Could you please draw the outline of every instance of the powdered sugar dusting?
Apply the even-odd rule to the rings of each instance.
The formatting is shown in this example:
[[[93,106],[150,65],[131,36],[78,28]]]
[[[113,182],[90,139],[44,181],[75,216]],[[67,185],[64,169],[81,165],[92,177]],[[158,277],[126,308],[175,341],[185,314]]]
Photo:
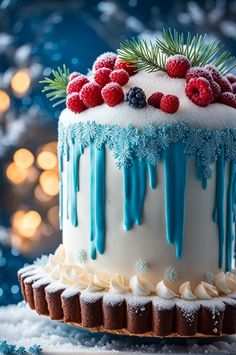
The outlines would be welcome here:
[[[177,305],[181,311],[182,314],[188,323],[193,323],[196,315],[201,306],[199,301],[188,301],[180,300],[176,303]]]
[[[98,301],[100,298],[101,300],[104,294],[104,292],[97,292],[95,293],[85,292],[86,291],[82,292],[81,291],[80,300],[85,302],[86,303],[94,303]]]
[[[49,277],[45,276],[46,277],[41,278],[35,282],[33,283],[32,287],[34,288],[38,288],[42,286],[45,286],[52,282],[52,281]]]
[[[174,308],[176,303],[176,300],[171,300],[163,299],[159,297],[153,297],[152,299],[153,307],[159,310],[170,310]]]
[[[69,298],[80,294],[80,291],[76,290],[78,289],[71,288],[67,288],[61,295],[61,297],[65,299],[65,298]]]
[[[65,289],[65,286],[62,285],[58,283],[54,282],[55,283],[52,283],[45,288],[45,292],[48,293],[55,293],[59,291],[61,291]]]

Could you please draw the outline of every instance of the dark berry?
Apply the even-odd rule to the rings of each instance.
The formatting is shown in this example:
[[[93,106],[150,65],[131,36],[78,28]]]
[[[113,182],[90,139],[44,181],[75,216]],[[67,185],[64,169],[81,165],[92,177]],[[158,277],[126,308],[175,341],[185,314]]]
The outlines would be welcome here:
[[[141,88],[137,87],[131,87],[126,94],[125,101],[127,101],[130,107],[134,108],[135,109],[140,109],[146,106],[146,96],[144,92]]]

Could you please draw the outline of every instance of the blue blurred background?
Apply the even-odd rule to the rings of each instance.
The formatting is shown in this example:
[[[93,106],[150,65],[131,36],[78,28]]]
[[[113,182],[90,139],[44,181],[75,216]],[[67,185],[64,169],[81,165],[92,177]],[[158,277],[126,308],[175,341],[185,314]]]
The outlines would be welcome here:
[[[85,72],[91,67],[94,60],[101,52],[115,50],[126,37],[139,36],[151,39],[160,34],[162,28],[170,26],[183,31],[206,32],[210,39],[215,38],[222,40],[229,49],[236,54],[236,1],[217,0],[199,1],[153,1],[129,0],[125,1],[47,0],[0,0],[0,306],[21,301],[21,296],[16,276],[17,269],[41,255],[53,251],[60,241],[61,235],[58,226],[58,179],[56,150],[58,110],[53,109],[41,92],[41,88],[38,82],[44,76],[50,75],[52,68],[66,64],[70,69]]]

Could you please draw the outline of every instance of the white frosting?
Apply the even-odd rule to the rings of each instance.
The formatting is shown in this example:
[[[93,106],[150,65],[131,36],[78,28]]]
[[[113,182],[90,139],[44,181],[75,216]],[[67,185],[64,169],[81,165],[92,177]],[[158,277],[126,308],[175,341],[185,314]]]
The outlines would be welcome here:
[[[196,300],[197,297],[193,294],[190,284],[190,282],[188,281],[184,283],[180,286],[179,290],[179,294],[180,292],[181,298],[182,298],[186,300]]]
[[[185,88],[186,84],[185,79],[176,79],[170,78],[165,72],[158,72],[148,73],[144,71],[140,71],[135,75],[130,77],[129,81],[124,88],[125,92],[131,87],[137,86],[143,89],[147,97],[156,91],[160,91],[166,94],[172,94],[177,95],[180,101],[180,106],[178,111],[174,114],[168,114],[163,112],[148,105],[142,109],[131,109],[128,104],[124,102],[112,108],[107,105],[103,104],[92,109],[89,109],[79,114],[75,114],[69,110],[64,110],[60,117],[61,122],[66,125],[74,122],[94,120],[98,123],[118,124],[124,126],[130,123],[140,127],[148,123],[153,123],[159,125],[183,121],[195,127],[223,128],[228,127],[236,127],[236,112],[234,108],[218,103],[211,104],[203,109],[195,104],[185,95]]]
[[[147,296],[154,292],[155,290],[154,286],[147,280],[142,277],[135,275],[130,278],[130,280],[129,285],[134,295],[143,296]]]
[[[231,293],[231,291],[228,287],[227,285],[226,274],[223,272],[218,273],[215,277],[215,285],[217,288],[221,293],[227,294]]]
[[[166,299],[171,299],[177,297],[177,294],[176,294],[166,286],[163,280],[159,282],[156,287],[156,292],[158,296]]]
[[[129,286],[128,288],[125,284],[125,281],[122,275],[118,274],[116,274],[111,278],[110,283],[110,291],[114,293],[125,293],[129,291]]]
[[[234,292],[236,291],[236,275],[230,272],[227,272],[226,275],[226,283],[228,288]]]
[[[198,284],[199,285],[195,288],[194,292],[195,296],[199,299],[206,300],[211,299],[214,297],[218,297],[218,293],[216,287],[210,284],[203,281]]]

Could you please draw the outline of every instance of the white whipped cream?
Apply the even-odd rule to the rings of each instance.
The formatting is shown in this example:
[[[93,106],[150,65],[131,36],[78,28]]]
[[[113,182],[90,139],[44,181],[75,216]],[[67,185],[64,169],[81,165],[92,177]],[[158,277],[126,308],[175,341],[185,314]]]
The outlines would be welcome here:
[[[122,275],[121,275],[117,273],[110,279],[110,291],[114,293],[125,293],[129,291],[129,287],[125,285],[125,281]]]
[[[214,297],[218,297],[218,293],[216,287],[206,282],[202,281],[197,286],[194,291],[195,296],[199,299],[206,300],[212,299]]]
[[[165,285],[164,280],[163,280],[159,282],[156,287],[156,292],[158,296],[166,299],[171,299],[177,297],[177,294],[176,294]]]
[[[226,274],[223,272],[218,273],[215,277],[215,285],[220,292],[226,294],[227,294],[231,293],[231,289],[229,289],[227,285]]]
[[[228,288],[234,292],[236,291],[236,275],[230,272],[227,272],[226,275],[226,283]]]
[[[193,293],[191,289],[190,282],[188,281],[184,283],[180,286],[179,291],[180,294],[182,299],[189,300],[196,300],[196,296]]]
[[[130,278],[130,280],[129,285],[134,295],[143,296],[147,296],[151,294],[153,292],[155,292],[155,289],[153,285],[147,280],[142,277],[135,275]]]

